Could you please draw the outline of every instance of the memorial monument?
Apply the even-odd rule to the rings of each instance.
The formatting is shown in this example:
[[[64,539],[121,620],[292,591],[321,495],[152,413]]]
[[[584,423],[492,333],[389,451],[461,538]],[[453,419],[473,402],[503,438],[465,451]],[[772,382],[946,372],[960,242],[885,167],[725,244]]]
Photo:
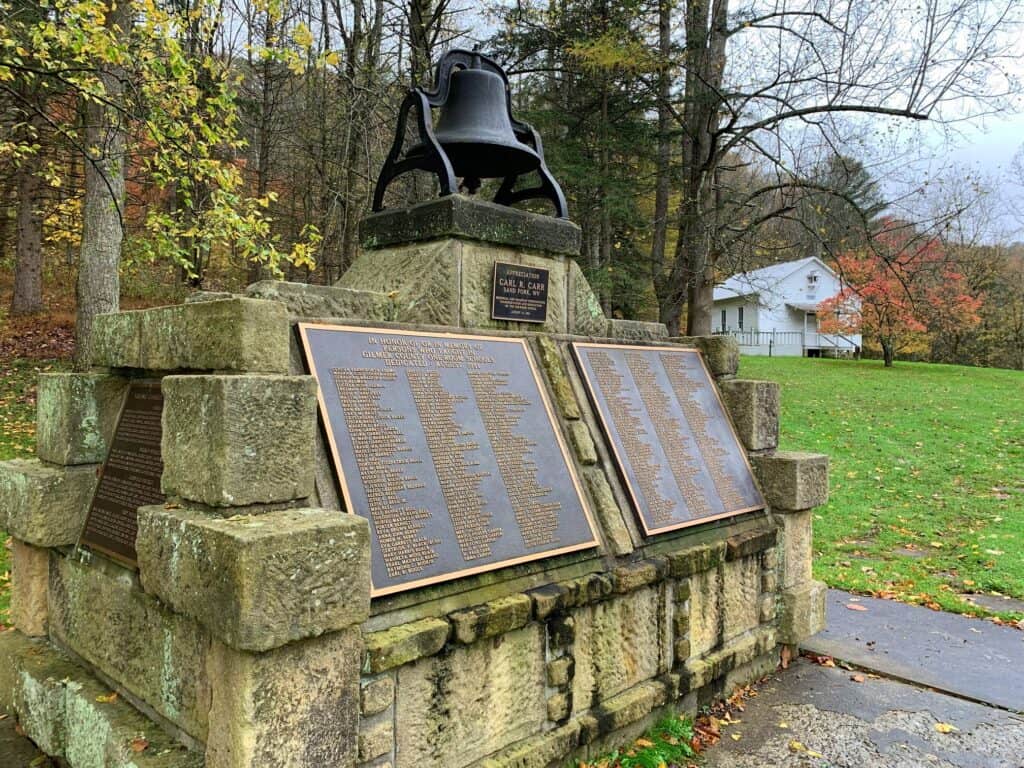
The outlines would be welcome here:
[[[0,462],[0,526],[12,535],[13,629],[0,634],[0,705],[42,749],[73,767],[168,768],[557,766],[623,743],[667,711],[693,710],[776,667],[780,652],[823,627],[825,586],[811,579],[811,510],[827,499],[827,458],[778,450],[778,386],[737,378],[738,349],[730,337],[671,338],[660,324],[607,319],[575,260],[581,242],[535,131],[512,117],[505,73],[480,53],[456,51],[441,59],[434,90],[410,92],[401,121],[416,113],[415,142],[400,128],[363,231],[363,253],[335,287],[261,281],[238,295],[200,294],[187,304],[101,316],[96,322],[91,373],[43,375],[39,385],[38,460]],[[409,206],[385,207],[390,181],[415,169],[435,174],[441,196]],[[458,182],[479,194],[497,179],[492,203],[456,194]],[[511,207],[526,200],[547,201],[554,216]],[[526,174],[538,174],[538,185],[516,190]]]

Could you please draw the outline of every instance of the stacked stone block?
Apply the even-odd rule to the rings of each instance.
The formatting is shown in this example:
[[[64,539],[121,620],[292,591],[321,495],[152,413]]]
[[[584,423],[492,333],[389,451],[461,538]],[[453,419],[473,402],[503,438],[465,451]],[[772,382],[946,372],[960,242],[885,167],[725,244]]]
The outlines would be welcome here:
[[[705,704],[777,663],[779,643],[794,644],[822,626],[824,587],[810,578],[812,508],[827,498],[825,457],[778,452],[778,390],[769,383],[738,380],[736,341],[726,337],[686,339],[701,350],[764,489],[771,510],[648,539],[640,534],[600,430],[572,366],[564,334],[668,344],[663,325],[607,320],[574,260],[579,231],[563,222],[537,229],[533,217],[478,209],[457,198],[405,214],[388,213],[367,228],[376,248],[334,289],[260,282],[243,297],[212,295],[182,306],[107,315],[97,320],[93,372],[44,377],[40,390],[38,461],[0,463],[0,524],[14,536],[13,632],[0,634],[0,705],[17,712],[26,733],[73,768],[103,764],[119,768],[251,768],[269,766],[544,768],[595,754],[639,733],[663,712]],[[601,548],[370,602],[368,525],[363,518],[317,508],[313,448],[318,430],[312,377],[297,375],[292,321],[308,319],[414,322],[532,332],[530,343],[597,523]],[[138,572],[73,551],[129,379],[160,376],[163,383],[163,488],[169,503],[139,510]],[[495,259],[549,267],[556,295],[547,327],[517,327],[489,323],[489,272]],[[402,238],[404,215],[419,235]],[[139,737],[154,747],[134,754]]]

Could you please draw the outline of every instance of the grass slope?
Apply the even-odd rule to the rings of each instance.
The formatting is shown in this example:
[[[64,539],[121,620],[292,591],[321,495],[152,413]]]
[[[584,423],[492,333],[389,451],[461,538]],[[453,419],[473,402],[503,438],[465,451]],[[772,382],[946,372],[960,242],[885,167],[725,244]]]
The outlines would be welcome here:
[[[1024,372],[929,364],[899,363],[887,370],[879,362],[745,357],[741,363],[741,377],[778,381],[782,388],[780,448],[821,452],[831,456],[831,499],[815,516],[815,575],[833,586],[976,615],[991,615],[960,597],[960,593],[994,593],[1024,598]],[[1022,614],[998,613],[1002,618],[1019,619]]]
[[[40,373],[65,368],[66,364],[50,360],[13,359],[0,362],[0,460],[33,457],[35,451],[36,381]],[[6,534],[0,531],[0,625],[6,625],[9,606],[9,557]]]

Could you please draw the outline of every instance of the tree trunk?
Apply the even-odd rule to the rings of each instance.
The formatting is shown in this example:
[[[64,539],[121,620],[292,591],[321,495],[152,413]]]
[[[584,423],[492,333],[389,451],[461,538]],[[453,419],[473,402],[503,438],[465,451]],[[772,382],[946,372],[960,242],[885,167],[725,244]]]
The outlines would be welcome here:
[[[892,343],[883,339],[881,340],[881,344],[883,351],[884,367],[892,367],[894,360],[894,348]]]
[[[83,207],[83,222],[77,283],[76,338],[75,367],[80,370],[89,365],[91,335],[96,314],[119,311],[119,264],[123,234],[123,211],[125,195],[125,134],[117,109],[90,99],[84,106],[86,125],[85,192]],[[108,102],[119,103],[123,90],[121,73],[103,70],[100,75]],[[127,33],[131,20],[129,3],[121,3],[110,7],[106,23]]]
[[[43,182],[39,174],[42,164],[40,154],[35,154],[24,158],[18,170],[18,201],[16,259],[14,275],[14,285],[11,306],[11,315],[28,314],[43,310],[42,289],[42,267],[43,263],[42,240],[44,218],[41,209],[43,197]]]
[[[671,117],[670,105],[671,19],[672,3],[668,0],[659,0],[659,62],[657,115],[658,141],[656,165],[654,215],[650,256],[652,278],[657,293],[661,293],[657,286],[664,281],[665,253],[667,238],[670,185],[671,139],[670,133]]]

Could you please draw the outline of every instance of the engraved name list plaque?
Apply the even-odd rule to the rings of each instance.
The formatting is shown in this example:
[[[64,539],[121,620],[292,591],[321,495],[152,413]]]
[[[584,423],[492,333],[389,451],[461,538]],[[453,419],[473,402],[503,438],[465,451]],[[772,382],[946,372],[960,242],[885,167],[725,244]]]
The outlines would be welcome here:
[[[139,507],[163,503],[165,499],[161,491],[161,478],[163,467],[161,450],[163,397],[160,380],[141,380],[130,382],[111,446],[96,489],[79,543],[134,566],[136,562],[137,511]]]
[[[299,329],[308,367],[318,381],[320,409],[346,508],[370,519],[372,595],[380,596],[488,570],[597,546],[594,528],[580,485],[524,339],[426,333],[299,323]]]
[[[755,484],[745,451],[737,438],[711,378],[697,350],[674,347],[614,345],[573,342],[572,346],[591,400],[614,451],[615,458],[645,532],[649,535],[764,508],[765,504]]]

